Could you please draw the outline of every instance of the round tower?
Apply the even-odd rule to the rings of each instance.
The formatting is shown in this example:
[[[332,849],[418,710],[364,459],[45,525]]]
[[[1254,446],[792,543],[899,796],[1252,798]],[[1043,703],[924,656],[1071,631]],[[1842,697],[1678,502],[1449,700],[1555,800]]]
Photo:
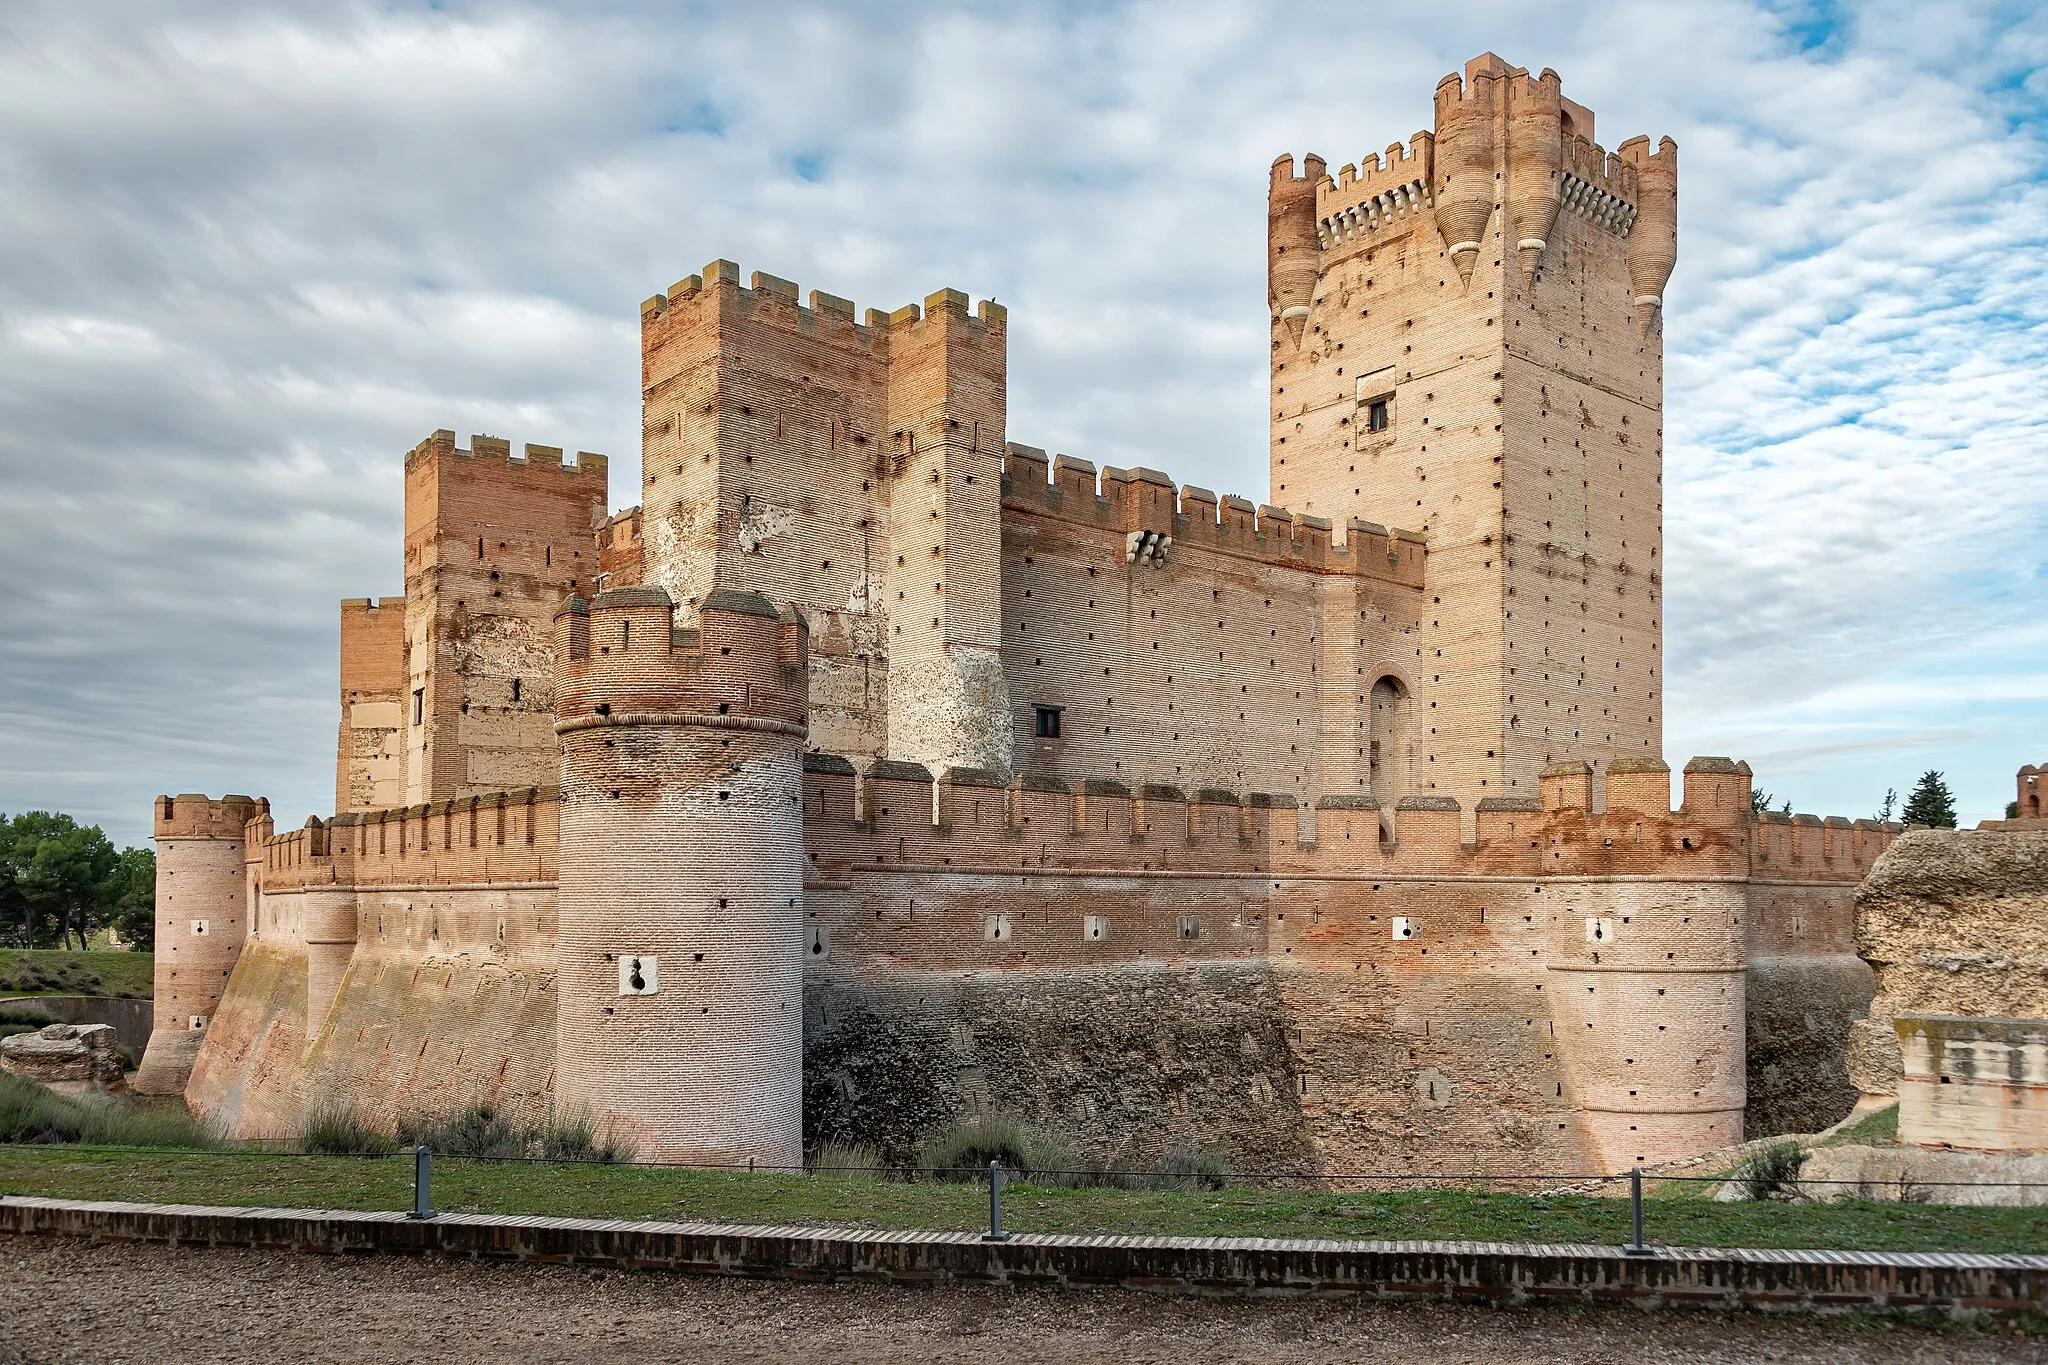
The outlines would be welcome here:
[[[1495,88],[1504,65],[1489,54],[1468,64],[1464,78],[1455,73],[1445,76],[1435,92],[1435,221],[1462,279],[1469,284],[1495,204]]]
[[[1269,188],[1269,302],[1275,326],[1285,326],[1292,341],[1298,346],[1308,318],[1320,267],[1316,220],[1317,192],[1325,178],[1326,162],[1314,153],[1304,157],[1301,176],[1295,176],[1292,154],[1279,156],[1272,165]]]
[[[1611,1173],[1734,1145],[1742,1140],[1747,1076],[1745,1037],[1747,888],[1742,851],[1710,812],[1692,807],[1693,779],[1688,775],[1686,819],[1677,823],[1668,807],[1670,774],[1660,760],[1618,760],[1609,766],[1607,813],[1595,818],[1588,810],[1592,770],[1581,760],[1554,764],[1541,775],[1546,873],[1555,878],[1543,886],[1546,983],[1553,991],[1552,1018],[1562,1061],[1596,1165]],[[1665,868],[1682,855],[1699,869],[1693,878],[1641,874],[1644,856]],[[1680,827],[1691,829],[1680,848],[1669,847]]]
[[[1562,138],[1561,80],[1555,71],[1546,68],[1538,78],[1512,77],[1507,84],[1508,179],[1507,203],[1524,285],[1531,283],[1561,208]]]
[[[1647,329],[1661,317],[1662,296],[1676,262],[1676,209],[1677,147],[1673,138],[1662,138],[1656,152],[1651,153],[1647,136],[1626,141],[1616,152],[1624,163],[1635,168],[1638,179],[1639,212],[1629,234],[1626,255],[1639,322]]]
[[[244,863],[244,825],[268,804],[234,794],[215,800],[195,794],[157,797],[154,814],[156,860],[153,1030],[132,1088],[144,1095],[181,1095],[247,936],[249,915]]]
[[[702,602],[697,630],[674,630],[672,599],[660,588],[632,587],[566,601],[556,616],[557,730],[562,745],[555,1094],[572,1111],[585,1110],[601,1131],[632,1143],[639,1159],[794,1166],[801,1162],[802,988],[803,957],[801,755],[808,709],[808,640],[802,620],[754,594],[715,589]]]

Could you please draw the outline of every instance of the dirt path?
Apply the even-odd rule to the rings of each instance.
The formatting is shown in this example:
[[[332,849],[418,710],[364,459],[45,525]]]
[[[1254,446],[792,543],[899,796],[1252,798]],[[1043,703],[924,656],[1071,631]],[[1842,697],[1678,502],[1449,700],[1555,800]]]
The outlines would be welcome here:
[[[0,1364],[254,1365],[264,1361],[645,1362],[653,1361],[962,1362],[1325,1362],[1382,1361],[1419,1365],[1502,1361],[1525,1365],[1661,1362],[2025,1362],[2048,1365],[2048,1342],[1989,1332],[1749,1315],[1564,1309],[1507,1312],[1468,1308],[1154,1298],[1127,1292],[1059,1293],[735,1282],[533,1266],[88,1244],[66,1239],[0,1238]]]

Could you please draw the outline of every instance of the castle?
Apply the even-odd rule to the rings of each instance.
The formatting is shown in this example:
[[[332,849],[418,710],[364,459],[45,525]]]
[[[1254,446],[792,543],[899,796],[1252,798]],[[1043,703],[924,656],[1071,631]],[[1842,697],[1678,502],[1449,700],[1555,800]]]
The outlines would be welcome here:
[[[1243,1168],[1613,1171],[1839,1118],[1852,1104],[1842,1039],[1871,992],[1853,943],[1850,893],[1893,833],[1878,823],[1752,813],[1748,768],[1721,758],[1688,762],[1678,807],[1661,753],[1662,294],[1676,259],[1676,144],[1597,144],[1592,112],[1489,53],[1437,86],[1434,129],[1330,173],[1320,157],[1276,160],[1269,185],[1270,503],[1007,442],[1005,309],[948,289],[887,313],[719,260],[642,304],[643,474],[638,507],[610,516],[603,457],[437,431],[406,457],[404,597],[343,602],[335,816],[278,834],[260,800],[160,797],[157,1022],[137,1088],[178,1093],[240,1135],[275,1136],[330,1094],[385,1112],[487,1096],[524,1113],[573,1104],[653,1158],[791,1164],[823,1137],[903,1149],[964,1113],[1013,1112],[1122,1160],[1190,1135]]]

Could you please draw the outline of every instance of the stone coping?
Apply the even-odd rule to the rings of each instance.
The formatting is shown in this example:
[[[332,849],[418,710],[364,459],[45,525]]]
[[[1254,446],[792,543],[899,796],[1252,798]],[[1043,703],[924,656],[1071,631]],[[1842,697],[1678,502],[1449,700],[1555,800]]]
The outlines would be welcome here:
[[[1028,1234],[993,1243],[977,1232],[761,1226],[450,1213],[421,1222],[393,1212],[159,1205],[10,1196],[0,1199],[0,1235],[66,1235],[96,1240],[248,1247],[335,1254],[429,1254],[764,1278],[878,1280],[907,1283],[966,1282],[1255,1296],[1278,1294],[1479,1301],[1497,1303],[1628,1301],[1644,1306],[1755,1307],[1823,1312],[1902,1311],[1957,1317],[2039,1314],[2048,1309],[2048,1256],[1748,1249],[1660,1248],[1634,1257],[1615,1247],[1474,1242]]]

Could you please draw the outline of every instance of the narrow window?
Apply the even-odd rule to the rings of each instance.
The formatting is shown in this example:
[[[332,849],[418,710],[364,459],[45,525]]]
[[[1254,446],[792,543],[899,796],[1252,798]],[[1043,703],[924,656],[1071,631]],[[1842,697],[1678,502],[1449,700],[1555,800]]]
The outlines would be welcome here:
[[[513,704],[520,704],[522,697],[522,680],[515,677],[511,682],[511,699]]]
[[[424,688],[413,690],[412,697],[413,704],[412,711],[412,723],[418,725],[423,723],[424,703]]]
[[[1385,431],[1389,425],[1389,405],[1386,399],[1373,400],[1368,406],[1367,419],[1367,429],[1371,432]]]
[[[1036,706],[1035,711],[1035,736],[1041,739],[1058,739],[1061,733],[1061,708],[1054,706]]]

